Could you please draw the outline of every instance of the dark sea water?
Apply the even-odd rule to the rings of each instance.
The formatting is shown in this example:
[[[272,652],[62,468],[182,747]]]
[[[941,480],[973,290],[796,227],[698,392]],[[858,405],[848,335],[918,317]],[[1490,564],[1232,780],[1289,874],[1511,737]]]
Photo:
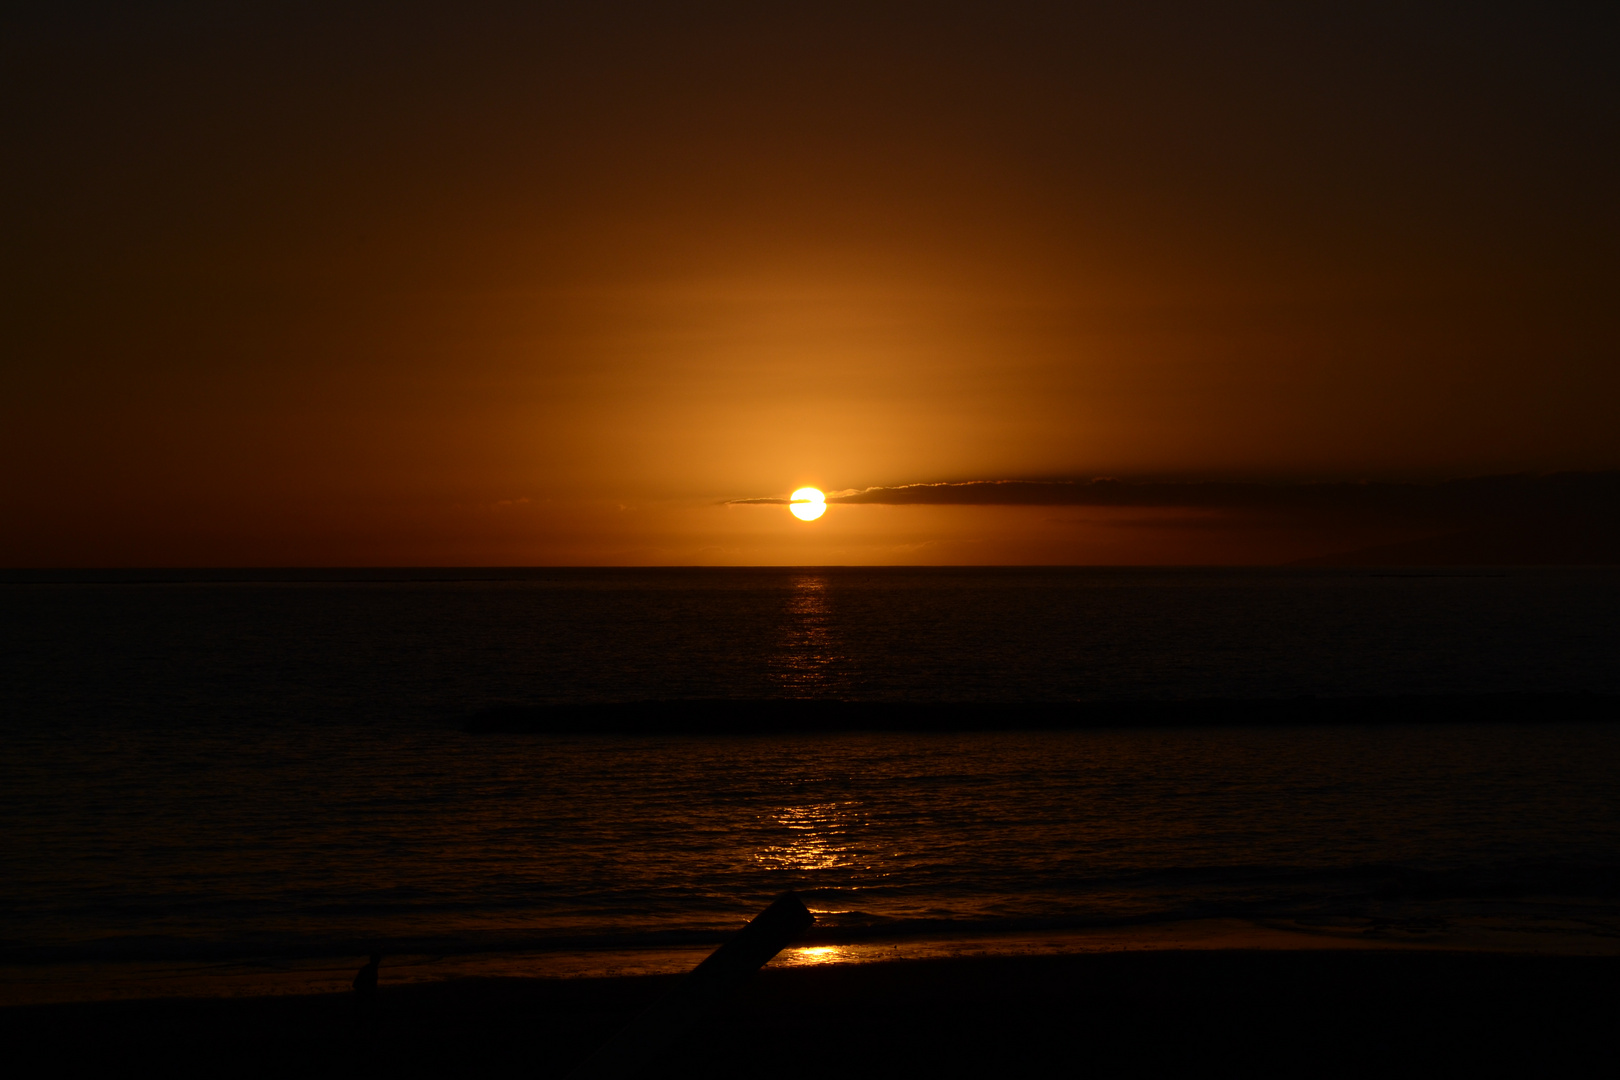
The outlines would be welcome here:
[[[99,985],[188,964],[249,973],[300,964],[338,968],[366,950],[418,957],[426,972],[467,972],[467,957],[509,957],[505,970],[589,972],[716,940],[785,888],[798,888],[817,915],[820,947],[1014,937],[1185,920],[1234,919],[1411,934],[1467,924],[1620,941],[1620,726],[1542,714],[1532,723],[1107,727],[1081,731],[752,735],[470,735],[461,724],[488,705],[731,697],[914,701],[1118,701],[1406,695],[1620,693],[1620,572],[1609,570],[1402,572],[1255,570],[891,570],[833,569],[17,574],[0,583],[0,827],[0,965],[23,982],[89,970]]]

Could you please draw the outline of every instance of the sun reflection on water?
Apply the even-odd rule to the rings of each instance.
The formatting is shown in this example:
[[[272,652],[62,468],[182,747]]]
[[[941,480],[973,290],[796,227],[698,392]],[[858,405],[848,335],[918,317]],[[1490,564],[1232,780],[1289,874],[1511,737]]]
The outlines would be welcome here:
[[[780,644],[770,662],[772,679],[784,690],[795,697],[810,697],[831,687],[837,669],[844,658],[838,654],[839,642],[831,624],[831,609],[827,576],[820,574],[799,574],[793,580],[793,590],[787,602]]]
[[[808,871],[846,868],[856,866],[852,835],[864,825],[855,802],[827,802],[816,804],[786,807],[770,816],[774,830],[786,831],[782,842],[769,845],[757,851],[754,856],[756,863],[771,869]]]
[[[852,962],[859,958],[849,946],[839,945],[818,945],[812,946],[790,947],[782,951],[773,963],[779,966],[808,966]]]

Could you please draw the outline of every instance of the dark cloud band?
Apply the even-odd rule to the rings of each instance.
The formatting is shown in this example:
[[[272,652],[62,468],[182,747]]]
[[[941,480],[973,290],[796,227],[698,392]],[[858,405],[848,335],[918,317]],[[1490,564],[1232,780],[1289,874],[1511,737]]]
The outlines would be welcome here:
[[[1195,509],[1293,516],[1344,515],[1402,520],[1429,520],[1464,523],[1538,514],[1614,518],[1620,510],[1620,471],[1479,477],[1427,484],[1382,482],[1278,484],[1216,482],[1160,483],[1098,479],[1086,481],[979,481],[875,487],[828,498],[834,504],[1126,507]]]
[[[1177,509],[1279,524],[1307,525],[1386,525],[1428,529],[1455,529],[1508,525],[1523,529],[1550,529],[1574,526],[1612,531],[1620,527],[1620,471],[1598,472],[1489,476],[1430,483],[1379,482],[1271,484],[1220,482],[1135,482],[1104,478],[1084,481],[1028,481],[1014,480],[923,483],[870,488],[828,496],[828,504],[963,506],[1021,506]],[[789,505],[782,497],[735,500],[740,505]]]

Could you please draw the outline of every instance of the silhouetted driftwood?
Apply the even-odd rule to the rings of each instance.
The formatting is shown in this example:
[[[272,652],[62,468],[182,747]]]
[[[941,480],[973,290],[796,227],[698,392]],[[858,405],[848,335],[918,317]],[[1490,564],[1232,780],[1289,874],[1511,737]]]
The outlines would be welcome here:
[[[357,1028],[363,1036],[369,1038],[374,1032],[378,1007],[378,988],[381,954],[373,952],[365,965],[360,968],[352,982]]]
[[[701,1072],[701,1068],[690,1070],[665,1069],[668,1064],[657,1059],[677,1045],[680,1036],[695,1022],[740,989],[747,979],[815,921],[794,892],[783,894],[679,982],[671,992],[630,1023],[570,1075],[579,1080],[635,1076],[644,1069],[656,1067],[662,1072]]]

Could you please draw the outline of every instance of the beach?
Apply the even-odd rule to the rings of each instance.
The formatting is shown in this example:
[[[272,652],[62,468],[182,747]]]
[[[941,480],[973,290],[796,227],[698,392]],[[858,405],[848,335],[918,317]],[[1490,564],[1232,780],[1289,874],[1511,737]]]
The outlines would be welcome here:
[[[663,1051],[653,1072],[718,1076],[945,1075],[1183,1075],[1228,1072],[1325,1075],[1445,1073],[1516,1068],[1557,1074],[1604,1050],[1620,988],[1620,958],[1421,950],[1172,949],[1029,957],[991,957],[767,968],[743,992]],[[389,986],[385,965],[374,1024],[358,1019],[351,994],[127,1001],[0,1009],[0,1029],[16,1060],[89,1067],[158,1069],[170,1075],[284,1071],[319,1075],[566,1074],[632,1017],[669,990],[680,976],[566,979],[484,978]]]

